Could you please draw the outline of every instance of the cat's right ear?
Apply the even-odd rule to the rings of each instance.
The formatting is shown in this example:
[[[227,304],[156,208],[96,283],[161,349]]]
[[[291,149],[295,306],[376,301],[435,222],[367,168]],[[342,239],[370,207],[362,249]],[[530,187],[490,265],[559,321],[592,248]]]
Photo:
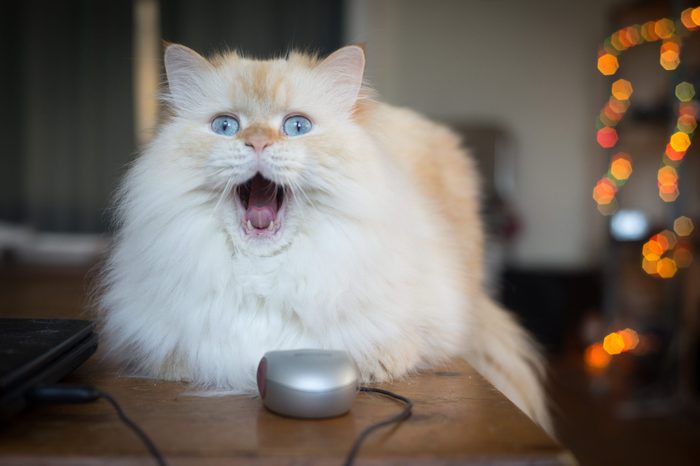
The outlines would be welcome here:
[[[361,46],[351,45],[342,48],[334,52],[326,58],[318,65],[316,70],[328,84],[329,91],[328,95],[329,101],[334,103],[340,111],[350,111],[357,99],[362,86],[365,63],[365,57],[363,48]]]
[[[198,103],[204,95],[204,76],[213,69],[212,64],[192,49],[178,44],[171,44],[166,47],[164,55],[164,62],[169,90],[166,99],[180,109],[187,109]]]

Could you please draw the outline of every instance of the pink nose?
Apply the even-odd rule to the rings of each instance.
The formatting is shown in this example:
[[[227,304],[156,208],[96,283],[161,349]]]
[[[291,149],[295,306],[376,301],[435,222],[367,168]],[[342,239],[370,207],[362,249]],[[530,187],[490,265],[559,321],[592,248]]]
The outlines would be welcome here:
[[[245,143],[247,147],[252,147],[257,153],[261,153],[265,148],[272,144],[271,143],[270,139],[263,135],[255,134],[248,137]]]

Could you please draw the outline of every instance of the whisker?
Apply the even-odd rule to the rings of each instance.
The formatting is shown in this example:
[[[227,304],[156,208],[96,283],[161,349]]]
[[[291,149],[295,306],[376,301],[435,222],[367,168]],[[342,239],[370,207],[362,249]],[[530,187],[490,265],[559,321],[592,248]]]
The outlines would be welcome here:
[[[233,177],[229,177],[227,182],[218,200],[213,209],[212,214],[217,211],[221,203],[226,195],[230,192],[233,182]]]

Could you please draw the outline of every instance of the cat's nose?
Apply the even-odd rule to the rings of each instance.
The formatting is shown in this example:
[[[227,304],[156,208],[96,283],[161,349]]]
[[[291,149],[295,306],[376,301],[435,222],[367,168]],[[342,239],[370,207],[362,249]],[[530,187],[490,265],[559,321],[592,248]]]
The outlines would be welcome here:
[[[266,135],[258,134],[254,134],[245,139],[245,145],[254,149],[256,153],[261,153],[264,149],[272,144],[272,141]]]

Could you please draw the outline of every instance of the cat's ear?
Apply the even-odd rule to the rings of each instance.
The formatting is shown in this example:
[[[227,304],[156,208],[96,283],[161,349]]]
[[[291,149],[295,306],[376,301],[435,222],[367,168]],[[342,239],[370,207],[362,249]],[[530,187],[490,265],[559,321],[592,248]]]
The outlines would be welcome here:
[[[164,63],[168,82],[169,92],[168,98],[177,108],[186,109],[197,103],[204,95],[204,81],[205,75],[214,68],[206,59],[190,48],[177,44],[169,44],[165,50],[164,57]]]
[[[326,58],[317,66],[316,70],[325,82],[328,83],[328,88],[334,103],[343,111],[350,111],[357,99],[362,85],[363,76],[365,64],[365,57],[363,49],[359,46],[354,45],[344,47],[334,52]]]

